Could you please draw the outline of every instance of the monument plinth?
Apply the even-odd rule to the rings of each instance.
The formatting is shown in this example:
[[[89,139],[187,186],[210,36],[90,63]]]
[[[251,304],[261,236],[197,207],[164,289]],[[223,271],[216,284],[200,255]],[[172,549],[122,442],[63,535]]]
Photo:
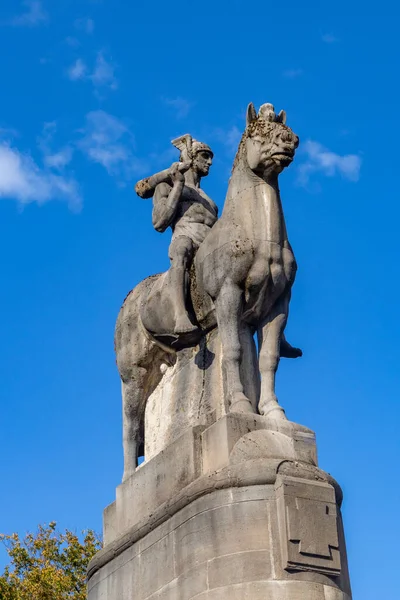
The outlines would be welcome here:
[[[209,427],[199,426],[189,429],[117,488],[116,499],[104,512],[104,548],[91,563],[89,571],[89,600],[201,599],[350,600],[351,596],[340,508],[342,498],[340,487],[330,476],[317,467],[315,437],[312,431],[288,421],[278,421],[264,417],[231,413]]]
[[[288,420],[275,395],[275,374],[281,357],[298,358],[302,352],[289,344],[284,335],[296,264],[287,236],[277,177],[292,160],[299,140],[285,124],[286,116],[282,110],[277,116],[271,104],[264,104],[258,113],[249,105],[246,128],[238,149],[222,216],[218,220],[216,206],[200,188],[201,178],[207,175],[213,156],[210,148],[186,135],[173,142],[181,153],[180,163],[139,183],[136,189],[141,198],[153,197],[153,225],[161,231],[170,226],[174,232],[170,249],[171,267],[167,273],[145,279],[128,295],[118,317],[115,343],[122,384],[124,411],[124,476],[113,503],[104,510],[104,549],[89,563],[87,600],[352,600],[341,514],[342,492],[334,479],[318,467],[315,433]],[[147,460],[138,467],[138,456],[144,452]],[[257,331],[258,348],[253,340]]]

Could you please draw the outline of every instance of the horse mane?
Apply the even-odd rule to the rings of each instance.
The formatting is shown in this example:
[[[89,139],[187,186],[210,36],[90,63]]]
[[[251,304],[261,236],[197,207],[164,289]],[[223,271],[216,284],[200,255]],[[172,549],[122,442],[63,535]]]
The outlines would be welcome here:
[[[244,153],[245,139],[247,139],[248,128],[246,126],[246,128],[242,135],[233,163],[231,173],[231,176],[237,167],[241,158],[243,153]]]

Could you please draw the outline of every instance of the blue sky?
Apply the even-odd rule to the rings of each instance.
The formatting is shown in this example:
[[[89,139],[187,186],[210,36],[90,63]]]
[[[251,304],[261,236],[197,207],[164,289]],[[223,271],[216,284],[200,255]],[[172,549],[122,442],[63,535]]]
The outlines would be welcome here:
[[[0,7],[0,76],[3,83],[0,104],[0,188],[2,279],[0,302],[2,433],[0,439],[3,484],[0,499],[0,532],[22,532],[54,519],[61,527],[101,529],[101,511],[112,500],[122,472],[120,387],[113,351],[113,329],[118,310],[127,292],[145,276],[166,269],[169,234],[160,235],[151,228],[151,204],[134,196],[134,181],[169,165],[177,157],[169,140],[188,132],[213,146],[216,161],[203,187],[221,208],[247,104],[270,102],[288,112],[288,123],[302,140],[294,163],[280,180],[290,239],[299,264],[287,336],[304,350],[303,360],[282,363],[278,381],[278,394],[289,418],[317,431],[320,465],[335,476],[345,490],[344,515],[354,599],[396,598],[395,577],[388,577],[397,567],[399,484],[396,476],[399,453],[399,320],[396,313],[399,284],[397,142],[399,134],[398,7],[385,0],[374,6],[361,2],[252,2],[217,0],[177,6],[160,0],[144,3],[115,0],[40,0],[25,2],[3,0]]]

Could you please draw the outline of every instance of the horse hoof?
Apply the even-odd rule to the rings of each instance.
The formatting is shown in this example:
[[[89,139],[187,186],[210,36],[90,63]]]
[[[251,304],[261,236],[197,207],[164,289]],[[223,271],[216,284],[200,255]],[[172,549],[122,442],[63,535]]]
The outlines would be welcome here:
[[[238,394],[232,399],[231,403],[230,412],[242,413],[250,413],[254,414],[254,410],[252,405],[247,397],[243,394]]]
[[[268,405],[263,409],[260,408],[260,414],[271,419],[280,420],[287,420],[284,409],[279,405],[277,403],[273,403],[275,404],[268,406]]]

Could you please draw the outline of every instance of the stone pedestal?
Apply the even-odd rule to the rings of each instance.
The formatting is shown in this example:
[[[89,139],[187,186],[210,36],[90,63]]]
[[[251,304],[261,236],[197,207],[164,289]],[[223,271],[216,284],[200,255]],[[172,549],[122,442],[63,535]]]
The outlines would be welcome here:
[[[337,483],[317,466],[315,436],[311,430],[287,421],[277,421],[259,416],[232,413],[221,417],[211,425],[200,425],[186,429],[179,438],[139,468],[133,476],[117,488],[116,499],[104,512],[104,549],[90,562],[88,576],[88,600],[351,600],[345,544],[340,511],[341,491]]]

